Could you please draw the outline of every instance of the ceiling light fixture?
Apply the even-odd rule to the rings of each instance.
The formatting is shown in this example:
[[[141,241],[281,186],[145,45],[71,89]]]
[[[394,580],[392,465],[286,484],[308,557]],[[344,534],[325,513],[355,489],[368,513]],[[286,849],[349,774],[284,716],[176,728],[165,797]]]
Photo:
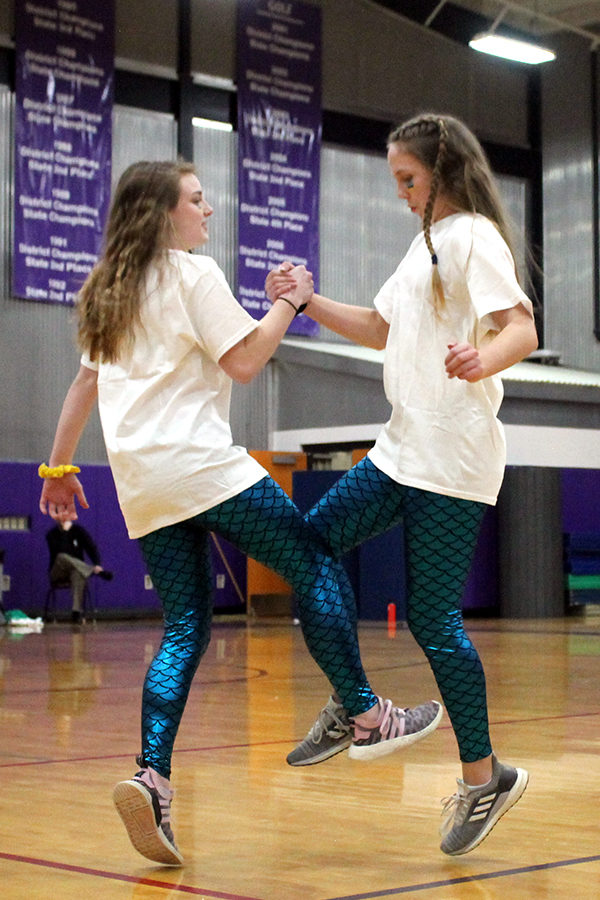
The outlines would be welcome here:
[[[481,52],[507,59],[528,64],[538,64],[554,60],[557,56],[553,51],[528,41],[497,34],[495,29],[507,13],[509,6],[505,4],[501,11],[493,22],[488,31],[475,35],[469,42],[470,47]]]
[[[526,40],[520,41],[495,34],[495,30],[498,24],[508,11],[527,17],[534,23],[549,26],[550,31],[576,34],[590,42],[590,51],[596,51],[600,45],[600,38],[598,34],[572,24],[561,19],[538,11],[536,2],[534,11],[525,7],[522,2],[515,2],[515,0],[497,0],[497,5],[501,7],[501,12],[492,25],[486,32],[477,35],[469,42],[471,47],[489,53],[506,58],[532,64],[553,60],[557,56],[553,51]],[[424,27],[428,28],[446,4],[448,0],[440,0],[437,4],[424,23]],[[523,46],[516,48],[515,44],[524,45],[531,48],[531,52],[535,51],[533,58],[514,55],[516,50],[521,50]],[[490,43],[493,47],[492,37],[497,41],[502,41],[506,47],[500,52],[495,49],[489,49]],[[510,46],[510,53],[506,48]],[[482,47],[477,45],[483,43]]]
[[[538,64],[554,60],[557,56],[553,51],[535,44],[490,32],[475,35],[469,42],[469,46],[475,50],[510,60],[530,64]]]

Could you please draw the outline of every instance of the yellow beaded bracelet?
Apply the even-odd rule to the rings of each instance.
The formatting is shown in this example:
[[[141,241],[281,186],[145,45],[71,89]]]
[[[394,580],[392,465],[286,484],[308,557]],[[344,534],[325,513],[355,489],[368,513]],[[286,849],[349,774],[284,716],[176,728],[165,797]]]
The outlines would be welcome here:
[[[80,468],[74,465],[67,464],[54,467],[49,467],[43,463],[38,467],[38,474],[41,479],[48,479],[61,478],[67,474],[75,474],[81,472]]]

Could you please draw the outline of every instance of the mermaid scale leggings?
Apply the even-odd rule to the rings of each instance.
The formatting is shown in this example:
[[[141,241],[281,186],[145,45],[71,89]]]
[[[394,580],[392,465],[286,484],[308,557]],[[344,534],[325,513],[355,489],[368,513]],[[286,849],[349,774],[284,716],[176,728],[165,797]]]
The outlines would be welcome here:
[[[311,654],[328,678],[348,710],[356,716],[377,702],[363,671],[358,648],[355,603],[345,571],[324,549],[320,538],[306,523],[287,495],[269,476],[239,495],[189,520],[157,530],[141,538],[140,543],[149,573],[161,600],[164,616],[164,638],[145,678],[142,701],[142,756],[144,761],[166,778],[170,777],[172,749],[194,675],[209,642],[212,613],[212,584],[209,554],[209,531],[217,532],[247,554],[281,574],[294,587],[304,637]]]
[[[413,636],[424,651],[431,666],[455,732],[462,762],[474,762],[491,754],[488,725],[485,676],[479,656],[464,629],[461,611],[462,595],[471,565],[485,505],[401,485],[391,479],[366,458],[345,474],[313,508],[305,517],[328,543],[336,558],[353,547],[403,521],[407,572],[407,622]]]

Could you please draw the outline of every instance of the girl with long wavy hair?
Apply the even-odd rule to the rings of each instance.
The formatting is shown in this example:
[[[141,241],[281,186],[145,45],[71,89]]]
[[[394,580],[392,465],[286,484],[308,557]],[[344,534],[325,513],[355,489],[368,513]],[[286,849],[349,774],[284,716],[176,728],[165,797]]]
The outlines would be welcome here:
[[[232,380],[247,383],[264,367],[313,290],[312,278],[303,266],[295,267],[288,291],[256,322],[234,298],[219,267],[212,258],[188,252],[206,243],[211,210],[193,166],[187,163],[138,162],[122,174],[111,208],[104,252],[82,289],[78,310],[81,365],[64,401],[49,462],[39,468],[44,481],[39,507],[58,521],[77,519],[75,500],[87,509],[88,504],[72,460],[89,415],[97,399],[105,442],[120,504],[130,536],[139,540],[146,566],[164,609],[164,632],[161,645],[148,670],[142,693],[140,769],[134,777],[115,786],[114,800],[134,847],[149,859],[174,866],[183,862],[170,825],[172,750],[194,675],[209,642],[212,611],[212,583],[208,553],[211,530],[287,579],[296,593],[304,638],[311,653],[337,691],[360,731],[346,742],[358,760],[388,753],[430,734],[441,720],[441,705],[433,700],[414,709],[401,709],[373,694],[359,656],[353,598],[344,570],[334,561],[286,494],[244,448],[233,445],[228,417]]]

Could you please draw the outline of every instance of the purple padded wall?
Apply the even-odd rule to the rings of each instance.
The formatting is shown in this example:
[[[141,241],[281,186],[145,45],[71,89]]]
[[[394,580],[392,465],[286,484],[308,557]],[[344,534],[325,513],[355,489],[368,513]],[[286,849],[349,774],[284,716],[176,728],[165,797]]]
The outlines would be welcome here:
[[[138,544],[128,538],[118,504],[109,466],[85,466],[82,477],[90,509],[81,511],[79,520],[91,533],[98,545],[105,567],[114,571],[115,577],[112,583],[94,579],[95,600],[102,617],[160,615],[160,604],[154,591],[144,588],[145,569]],[[0,530],[0,550],[4,550],[4,573],[11,577],[11,590],[2,594],[6,609],[20,609],[33,617],[42,613],[48,585],[48,556],[45,535],[52,523],[38,509],[41,484],[35,463],[0,462],[0,519],[9,516],[23,516],[30,519],[31,529],[27,532]],[[572,533],[600,532],[600,470],[564,469],[561,474],[563,531]],[[464,606],[466,610],[497,606],[496,516],[494,508],[490,508],[484,521],[472,574],[466,589]],[[213,548],[213,559],[216,609],[243,610],[239,594],[246,595],[246,558],[224,540],[219,541],[226,560]]]
[[[137,541],[129,539],[119,507],[110,468],[102,465],[85,465],[81,477],[90,509],[79,511],[79,522],[88,530],[98,546],[103,566],[114,572],[114,580],[109,582],[94,578],[93,585],[95,604],[102,618],[153,616],[161,616],[160,603],[154,590],[145,588],[146,571]],[[31,525],[28,532],[0,530],[0,549],[4,551],[4,573],[11,578],[11,589],[3,594],[5,609],[19,609],[33,617],[41,615],[48,588],[48,553],[45,535],[54,523],[39,511],[40,480],[37,474],[37,463],[0,462],[0,519],[12,516],[27,517]],[[213,579],[216,584],[215,607],[225,610],[240,609],[239,590],[246,596],[245,557],[224,541],[220,542],[227,565],[213,546]],[[237,590],[232,584],[231,574],[236,578]],[[60,602],[68,604],[68,594]]]
[[[572,533],[600,533],[600,470],[596,469],[566,469],[561,471],[563,532]]]

